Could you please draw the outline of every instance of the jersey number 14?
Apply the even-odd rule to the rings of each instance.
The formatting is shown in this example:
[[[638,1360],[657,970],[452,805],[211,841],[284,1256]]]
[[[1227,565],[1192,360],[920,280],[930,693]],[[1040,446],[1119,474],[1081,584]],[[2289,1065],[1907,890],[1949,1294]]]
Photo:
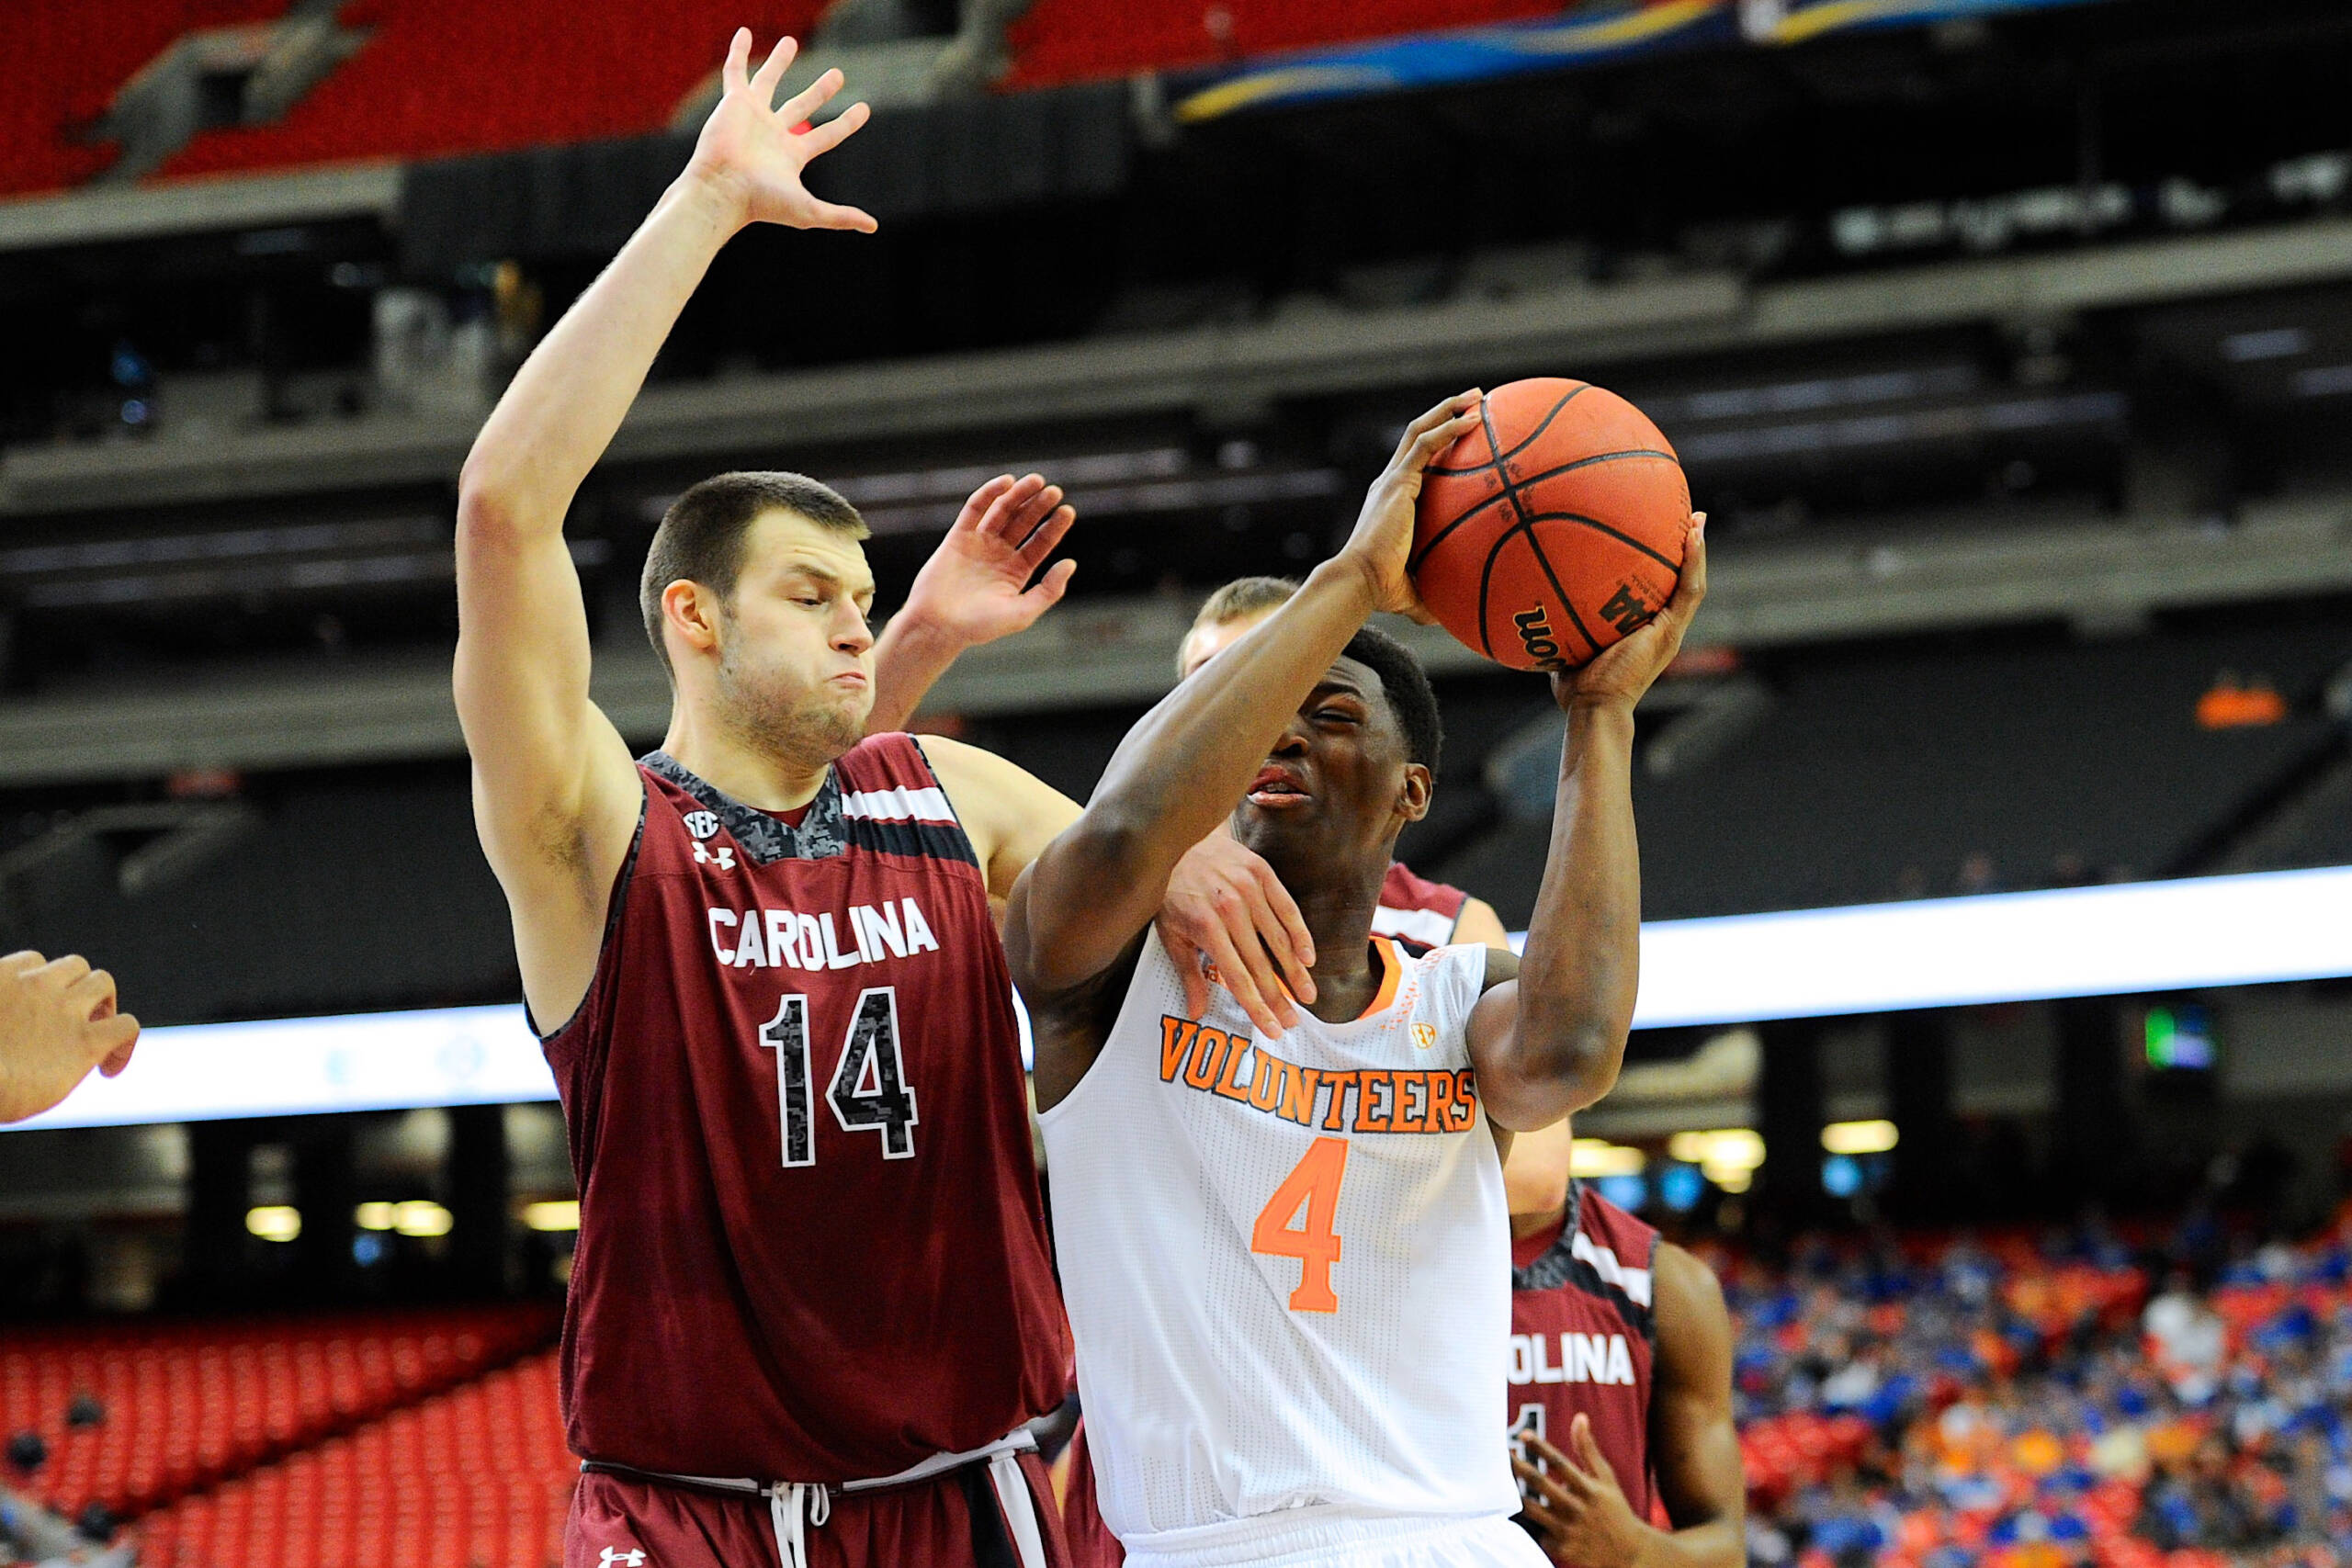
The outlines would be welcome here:
[[[839,1125],[846,1132],[868,1131],[879,1134],[885,1159],[908,1159],[915,1154],[913,1130],[919,1121],[915,1093],[907,1082],[900,1048],[895,987],[877,987],[861,992],[826,1099]],[[759,1043],[777,1053],[778,1101],[782,1133],[782,1163],[786,1168],[816,1164],[808,998],[802,994],[784,995],[775,1018],[759,1030]]]

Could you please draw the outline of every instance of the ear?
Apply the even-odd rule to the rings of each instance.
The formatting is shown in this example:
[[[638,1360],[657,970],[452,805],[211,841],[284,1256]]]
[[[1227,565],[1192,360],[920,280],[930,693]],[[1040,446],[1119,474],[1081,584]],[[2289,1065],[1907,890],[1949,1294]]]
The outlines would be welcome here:
[[[688,648],[702,652],[715,651],[719,645],[721,611],[718,596],[703,584],[683,579],[672,582],[663,590],[661,600],[665,627]]]
[[[1405,765],[1403,781],[1397,802],[1397,811],[1406,822],[1419,821],[1428,815],[1433,797],[1433,776],[1427,765],[1408,762]]]

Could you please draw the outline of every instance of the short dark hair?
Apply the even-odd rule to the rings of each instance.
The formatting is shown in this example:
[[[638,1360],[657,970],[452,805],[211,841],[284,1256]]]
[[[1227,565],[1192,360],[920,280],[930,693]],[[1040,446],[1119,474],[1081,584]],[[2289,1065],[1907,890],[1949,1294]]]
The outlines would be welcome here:
[[[1434,774],[1437,771],[1442,744],[1442,730],[1437,702],[1426,672],[1417,656],[1398,639],[1369,624],[1359,630],[1343,649],[1342,656],[1371,668],[1381,679],[1384,694],[1405,735],[1408,761],[1424,765]]]
[[[829,486],[801,474],[780,471],[733,471],[714,476],[691,486],[670,504],[652,538],[640,579],[640,607],[648,635],[666,671],[671,661],[662,634],[662,594],[670,583],[683,580],[704,584],[726,601],[733,595],[742,566],[744,537],[753,521],[770,510],[782,510],[859,541],[869,536],[869,529],[854,505]]]

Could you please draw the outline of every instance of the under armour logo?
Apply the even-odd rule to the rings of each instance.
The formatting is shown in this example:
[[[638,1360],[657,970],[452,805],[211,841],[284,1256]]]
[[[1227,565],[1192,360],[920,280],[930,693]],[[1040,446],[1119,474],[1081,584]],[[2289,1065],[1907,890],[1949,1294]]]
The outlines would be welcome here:
[[[718,831],[720,825],[718,816],[709,810],[697,810],[684,815],[683,823],[695,840],[698,840],[710,839]]]
[[[731,870],[735,867],[734,850],[731,846],[720,845],[712,850],[697,840],[691,846],[694,857],[697,863],[715,865],[720,871]]]
[[[633,1548],[625,1551],[610,1547],[602,1549],[600,1555],[600,1564],[605,1568],[640,1568],[648,1556],[642,1548]]]

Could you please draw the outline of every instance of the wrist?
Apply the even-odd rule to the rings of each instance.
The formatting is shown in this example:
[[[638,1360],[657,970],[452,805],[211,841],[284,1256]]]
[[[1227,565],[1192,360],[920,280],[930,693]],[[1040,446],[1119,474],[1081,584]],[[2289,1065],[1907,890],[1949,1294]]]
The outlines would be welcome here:
[[[1571,699],[1565,706],[1571,742],[1582,738],[1603,739],[1623,738],[1630,742],[1634,728],[1635,700],[1621,696],[1579,696]]]
[[[910,600],[889,620],[876,644],[887,642],[895,658],[944,667],[977,644],[956,629],[926,612],[919,603]]]
[[[1367,557],[1351,548],[1345,548],[1314,569],[1303,592],[1344,594],[1351,604],[1361,604],[1361,615],[1367,617],[1378,606],[1379,572]]]
[[[722,169],[707,167],[699,160],[692,161],[670,186],[669,197],[706,218],[726,236],[730,236],[749,223],[750,188],[740,175]]]

